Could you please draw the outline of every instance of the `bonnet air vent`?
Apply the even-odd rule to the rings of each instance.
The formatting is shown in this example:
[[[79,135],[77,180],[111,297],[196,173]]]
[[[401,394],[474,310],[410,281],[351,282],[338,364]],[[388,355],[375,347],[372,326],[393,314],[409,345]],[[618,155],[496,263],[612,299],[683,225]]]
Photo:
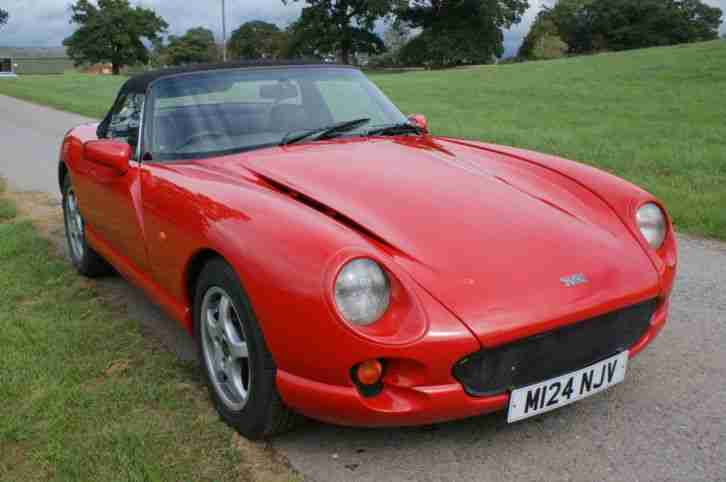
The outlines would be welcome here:
[[[401,256],[409,257],[387,241],[365,227],[356,222],[350,218],[318,201],[260,173],[256,173],[270,188],[299,202],[329,217],[351,229],[381,245],[385,246],[387,250],[392,251]]]

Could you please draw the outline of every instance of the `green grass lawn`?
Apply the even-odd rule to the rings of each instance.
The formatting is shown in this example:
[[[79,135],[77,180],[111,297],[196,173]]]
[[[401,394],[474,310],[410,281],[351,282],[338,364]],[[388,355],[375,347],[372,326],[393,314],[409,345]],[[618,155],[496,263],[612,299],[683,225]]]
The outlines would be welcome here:
[[[550,61],[455,70],[393,74],[375,74],[371,76],[406,113],[424,113],[429,119],[434,133],[481,140],[547,152],[599,166],[646,188],[663,200],[674,217],[679,230],[726,239],[726,145],[726,40],[706,43]],[[60,78],[27,77],[0,82],[0,92],[92,116],[100,117],[108,107],[123,79],[70,74]]]
[[[127,77],[96,76],[67,71],[65,75],[36,75],[22,76],[12,79],[0,79],[0,94],[11,96],[37,103],[95,118],[102,118],[106,113],[115,99],[119,89]]]
[[[0,198],[0,391],[0,480],[154,481],[159,480],[240,480],[241,453],[232,441],[233,432],[219,420],[199,385],[196,366],[178,363],[172,354],[157,347],[140,334],[139,327],[104,304],[89,283],[78,277],[68,264],[52,255],[48,243],[38,236],[29,222],[14,219],[15,208],[8,200]]]

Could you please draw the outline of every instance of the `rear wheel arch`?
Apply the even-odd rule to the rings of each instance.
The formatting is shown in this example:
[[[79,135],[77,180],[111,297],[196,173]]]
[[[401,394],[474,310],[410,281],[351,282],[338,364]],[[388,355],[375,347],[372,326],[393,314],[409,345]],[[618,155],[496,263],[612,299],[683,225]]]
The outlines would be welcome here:
[[[60,160],[58,168],[58,174],[59,188],[62,194],[64,192],[65,182],[66,177],[68,174],[68,169],[64,161]]]
[[[62,204],[64,224],[69,257],[76,270],[81,274],[87,277],[98,277],[112,272],[112,268],[87,242],[85,236],[84,222],[79,210],[72,184],[72,180],[66,173],[62,179]]]

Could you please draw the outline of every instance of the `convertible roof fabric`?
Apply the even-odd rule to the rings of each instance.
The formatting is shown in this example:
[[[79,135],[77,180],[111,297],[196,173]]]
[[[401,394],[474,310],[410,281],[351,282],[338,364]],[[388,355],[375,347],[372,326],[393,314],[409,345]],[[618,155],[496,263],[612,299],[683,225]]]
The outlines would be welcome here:
[[[208,64],[164,69],[152,71],[135,76],[129,79],[123,86],[119,94],[120,97],[130,94],[145,94],[150,84],[157,80],[169,77],[198,72],[205,72],[217,70],[226,70],[264,68],[268,67],[272,68],[287,67],[342,67],[353,68],[353,67],[332,63],[326,64],[318,62],[298,61],[248,61],[246,62],[237,62],[218,64]]]

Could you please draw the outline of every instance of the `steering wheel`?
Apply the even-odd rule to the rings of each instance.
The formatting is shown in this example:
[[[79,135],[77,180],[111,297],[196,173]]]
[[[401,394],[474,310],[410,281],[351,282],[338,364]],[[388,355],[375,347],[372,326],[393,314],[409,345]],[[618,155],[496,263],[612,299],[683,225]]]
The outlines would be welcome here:
[[[229,135],[227,133],[216,131],[202,131],[193,134],[186,139],[181,143],[175,147],[175,150],[180,150],[190,145],[195,143],[200,140],[207,138],[227,137]]]

